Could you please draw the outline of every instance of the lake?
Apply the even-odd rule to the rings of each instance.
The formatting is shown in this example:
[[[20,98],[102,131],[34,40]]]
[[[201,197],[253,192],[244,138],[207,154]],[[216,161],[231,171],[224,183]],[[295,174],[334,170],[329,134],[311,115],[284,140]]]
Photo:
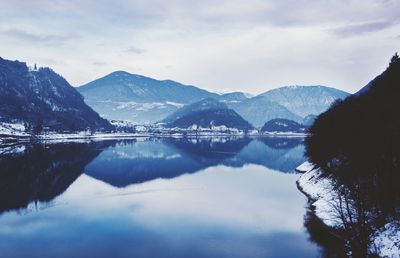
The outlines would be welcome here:
[[[304,224],[304,217],[307,212],[307,198],[295,187],[299,175],[293,170],[305,160],[303,138],[215,138],[139,138],[128,140],[114,140],[91,142],[29,144],[3,148],[0,157],[0,257],[223,257],[318,257],[320,248],[312,241]]]

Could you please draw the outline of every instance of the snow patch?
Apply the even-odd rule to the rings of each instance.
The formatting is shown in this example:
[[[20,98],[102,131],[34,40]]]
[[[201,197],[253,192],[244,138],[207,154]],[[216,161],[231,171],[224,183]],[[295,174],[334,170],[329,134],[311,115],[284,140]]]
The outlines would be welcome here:
[[[15,145],[17,146],[12,146],[0,148],[0,155],[14,154],[23,153],[25,151],[26,147],[23,145]]]
[[[169,105],[170,105],[174,106],[178,108],[182,108],[182,107],[186,105],[183,105],[185,104],[179,103],[168,101],[164,102]]]
[[[389,257],[391,258],[400,257],[400,222],[392,222],[386,224],[383,228],[376,233],[373,242],[375,246],[378,251],[378,255],[381,257]]]
[[[330,178],[322,177],[322,171],[317,168],[315,170],[314,166],[310,166],[310,163],[306,164],[303,164],[297,168],[303,169],[307,167],[311,169],[307,171],[301,175],[297,182],[300,189],[313,201],[312,205],[315,209],[315,214],[327,225],[333,227],[337,227],[341,224],[337,217],[334,213],[335,209],[334,210],[333,203],[337,200],[338,196],[333,186],[333,182]]]
[[[24,124],[22,123],[10,123],[0,122],[0,134],[16,136],[27,136],[29,135],[25,132],[26,130],[26,128]]]
[[[307,161],[303,163],[295,169],[297,172],[304,173],[308,171],[312,171],[310,170],[314,169],[315,165],[314,166],[311,162]]]

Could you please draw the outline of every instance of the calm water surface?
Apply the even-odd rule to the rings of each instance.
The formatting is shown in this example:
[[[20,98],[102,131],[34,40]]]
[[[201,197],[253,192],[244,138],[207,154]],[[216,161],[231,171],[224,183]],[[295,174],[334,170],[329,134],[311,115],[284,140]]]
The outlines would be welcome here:
[[[294,168],[305,160],[302,139],[267,138],[257,139],[244,138],[162,139],[141,139],[84,143],[36,144],[2,150],[0,157],[0,257],[217,257],[318,257],[319,249],[310,239],[303,221],[307,199],[297,190],[295,182],[299,175],[294,173]]]

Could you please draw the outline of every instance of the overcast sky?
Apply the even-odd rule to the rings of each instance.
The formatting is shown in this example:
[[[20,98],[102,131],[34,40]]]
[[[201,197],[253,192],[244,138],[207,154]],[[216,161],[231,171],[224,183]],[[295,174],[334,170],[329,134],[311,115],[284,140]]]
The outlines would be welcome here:
[[[357,90],[382,71],[395,51],[400,51],[400,0],[319,0],[201,0],[112,0],[0,0],[0,56],[12,60],[16,59],[40,66],[49,66],[62,75],[74,86],[78,86],[117,70],[123,70],[160,79],[169,79],[219,92],[238,91],[258,93],[284,85],[326,85],[353,92]]]

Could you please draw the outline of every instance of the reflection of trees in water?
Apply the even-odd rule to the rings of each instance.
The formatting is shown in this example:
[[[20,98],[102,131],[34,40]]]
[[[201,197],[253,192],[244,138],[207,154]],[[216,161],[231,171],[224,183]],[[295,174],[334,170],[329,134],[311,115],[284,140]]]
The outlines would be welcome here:
[[[313,208],[309,202],[306,213],[304,217],[304,224],[308,231],[310,235],[310,239],[321,247],[322,257],[346,257],[345,242],[341,237],[339,233],[336,229],[329,227],[322,222],[315,214]]]
[[[100,153],[101,145],[92,143],[69,143],[67,144],[55,144],[45,145],[39,144],[27,145],[24,152],[0,156],[0,212],[12,209],[24,208],[31,202],[43,201],[44,202],[50,201],[57,196],[65,191],[81,174],[88,163]]]

